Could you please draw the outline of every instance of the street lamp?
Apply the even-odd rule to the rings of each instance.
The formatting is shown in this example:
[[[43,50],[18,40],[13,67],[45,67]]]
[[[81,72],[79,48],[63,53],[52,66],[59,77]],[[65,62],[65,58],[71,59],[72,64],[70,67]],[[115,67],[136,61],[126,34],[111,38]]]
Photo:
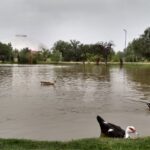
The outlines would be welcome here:
[[[126,46],[127,36],[127,30],[125,29],[122,30],[125,32],[125,48],[126,50]]]

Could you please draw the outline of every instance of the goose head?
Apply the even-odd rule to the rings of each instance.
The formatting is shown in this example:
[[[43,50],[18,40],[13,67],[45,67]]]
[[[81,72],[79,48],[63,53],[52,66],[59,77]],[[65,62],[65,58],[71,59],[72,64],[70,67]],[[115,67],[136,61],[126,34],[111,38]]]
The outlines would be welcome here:
[[[125,131],[125,138],[130,138],[131,137],[131,133],[132,134],[138,135],[138,133],[135,128],[134,126],[127,126],[126,130]]]

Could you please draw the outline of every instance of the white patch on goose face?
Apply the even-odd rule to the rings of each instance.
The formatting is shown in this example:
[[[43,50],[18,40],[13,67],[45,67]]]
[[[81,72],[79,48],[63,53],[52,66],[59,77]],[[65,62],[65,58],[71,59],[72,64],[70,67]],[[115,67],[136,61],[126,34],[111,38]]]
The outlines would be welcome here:
[[[114,131],[114,129],[109,129],[108,132],[110,132]]]
[[[108,124],[108,122],[104,121],[104,124]]]

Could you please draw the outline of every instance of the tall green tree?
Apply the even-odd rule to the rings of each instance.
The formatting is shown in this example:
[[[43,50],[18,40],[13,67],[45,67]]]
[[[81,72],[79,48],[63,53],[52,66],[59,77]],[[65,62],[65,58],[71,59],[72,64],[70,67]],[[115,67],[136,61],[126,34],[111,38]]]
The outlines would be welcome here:
[[[143,46],[143,49],[142,54],[146,59],[150,60],[150,27],[145,30],[143,36],[142,34],[140,39],[141,39],[140,43],[141,41],[141,46]]]
[[[30,64],[31,62],[31,50],[28,48],[23,48],[19,53],[19,63],[24,64]]]
[[[79,49],[81,53],[81,55],[80,55],[82,62],[83,60],[83,64],[86,60],[87,61],[88,54],[90,50],[90,46],[87,44],[81,44],[79,45]]]
[[[19,51],[16,49],[14,49],[12,53],[13,62],[17,63],[19,60]]]
[[[43,48],[42,48],[41,52],[43,60],[44,61],[46,61],[51,55],[51,53],[49,49]]]
[[[61,61],[62,57],[62,53],[57,50],[53,51],[53,53],[51,55],[51,59],[53,62],[57,62]]]
[[[98,56],[96,62],[98,64],[99,64],[100,58],[100,56],[102,56],[104,60],[105,64],[107,64],[107,62],[112,50],[113,42],[98,42],[98,43],[94,45],[95,49],[95,51],[96,51]]]
[[[131,42],[129,44],[126,50],[125,51],[125,56],[127,57],[125,57],[127,61],[137,61],[146,60],[150,60],[150,27],[148,28],[144,31],[144,32],[139,38],[135,39]]]
[[[60,40],[56,42],[55,41],[53,48],[52,46],[52,51],[59,51],[60,52],[62,56],[62,60],[66,61],[70,61],[71,57],[72,57],[71,44],[69,42],[65,42],[65,41]]]
[[[4,62],[5,61],[12,61],[12,53],[13,49],[11,43],[5,44],[0,42],[0,60]]]
[[[80,56],[81,52],[79,48],[80,41],[74,40],[70,40],[72,50],[74,53],[74,58],[73,56],[74,61],[79,61],[80,60]]]

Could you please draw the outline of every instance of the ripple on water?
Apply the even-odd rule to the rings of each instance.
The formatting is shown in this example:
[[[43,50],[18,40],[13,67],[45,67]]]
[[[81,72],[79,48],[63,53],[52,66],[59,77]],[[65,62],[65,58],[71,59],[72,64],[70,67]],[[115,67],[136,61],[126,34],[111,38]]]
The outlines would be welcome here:
[[[148,70],[141,72],[140,66],[138,73],[134,74],[134,69],[114,67],[96,66],[85,66],[85,67],[78,65],[65,66],[45,65],[16,65],[2,66],[1,64],[0,69],[0,129],[1,137],[18,138],[28,138],[50,140],[61,140],[86,137],[94,137],[99,135],[99,128],[95,118],[97,114],[99,114],[105,117],[109,120],[120,124],[120,126],[124,126],[129,123],[137,125],[141,135],[146,135],[150,134],[150,130],[146,131],[147,126],[150,122],[149,120],[150,114],[145,104],[137,102],[139,100],[149,100],[150,96],[149,92],[150,88],[150,84],[145,82],[150,78],[146,75],[150,72],[150,68],[144,68]],[[48,81],[52,81],[56,79],[56,83],[55,86],[40,86],[40,80]],[[144,80],[143,77],[143,73],[146,72]],[[143,125],[146,127],[143,130]],[[145,126],[145,121],[147,125]],[[60,136],[59,131],[62,136]]]

